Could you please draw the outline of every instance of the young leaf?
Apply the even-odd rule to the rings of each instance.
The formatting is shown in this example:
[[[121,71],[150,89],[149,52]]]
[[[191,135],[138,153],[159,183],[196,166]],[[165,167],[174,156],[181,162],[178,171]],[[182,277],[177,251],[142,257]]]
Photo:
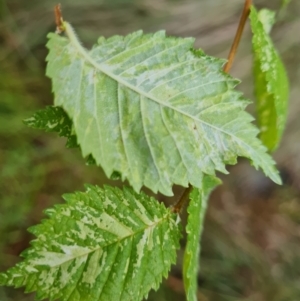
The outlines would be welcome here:
[[[287,114],[287,103],[289,95],[289,85],[285,69],[281,60],[270,38],[269,33],[274,22],[275,14],[265,9],[257,13],[256,9],[252,6],[250,15],[251,21],[251,26],[253,34],[252,45],[253,43],[254,63],[254,70],[255,92],[257,100],[257,118],[260,130],[261,130],[260,137],[264,144],[272,151],[276,149],[280,141],[285,125]]]
[[[47,132],[58,132],[60,136],[67,137],[66,147],[70,148],[78,146],[76,139],[76,135],[72,131],[72,122],[71,120],[62,108],[53,106],[49,106],[44,109],[37,111],[32,117],[24,120],[24,123],[28,126],[32,128],[45,130]]]
[[[39,225],[30,229],[38,238],[32,242],[32,247],[23,254],[24,261],[0,275],[0,284],[19,287],[26,286],[26,292],[36,291],[38,299],[48,298],[52,300],[69,301],[125,301],[140,300],[147,295],[151,288],[157,289],[163,277],[166,277],[171,265],[175,261],[180,235],[176,220],[177,216],[153,199],[142,193],[139,195],[127,188],[122,191],[116,188],[105,187],[104,189],[89,185],[86,192],[79,192],[65,196],[66,204],[57,206],[53,209],[47,211],[49,219],[45,220]]]
[[[139,31],[125,37],[117,36],[107,39],[101,37],[91,51],[84,50],[69,24],[65,22],[67,38],[54,34],[49,34],[47,75],[52,78],[55,104],[63,107],[72,119],[79,143],[84,156],[92,154],[98,164],[102,166],[108,177],[116,170],[121,173],[123,181],[126,177],[137,192],[144,185],[156,192],[159,191],[166,195],[172,195],[172,184],[178,184],[184,186],[192,185],[199,187],[204,173],[214,175],[216,169],[227,174],[224,164],[235,164],[237,156],[243,156],[251,159],[255,167],[261,167],[268,176],[279,184],[280,180],[273,162],[256,136],[259,131],[251,124],[252,118],[244,110],[248,102],[241,98],[241,94],[233,90],[238,81],[221,71],[224,61],[207,56],[201,51],[192,50],[194,39],[166,37],[164,32],[144,35]]]
[[[219,179],[215,177],[205,175],[202,183],[202,187],[198,189],[196,188],[193,189],[190,195],[190,202],[188,208],[188,222],[186,227],[187,237],[187,242],[184,255],[183,269],[184,279],[184,283],[187,299],[187,301],[197,301],[197,295],[196,297],[197,287],[197,276],[199,265],[200,244],[200,240],[203,229],[203,224],[207,206],[207,202],[210,194],[215,187],[221,183]]]

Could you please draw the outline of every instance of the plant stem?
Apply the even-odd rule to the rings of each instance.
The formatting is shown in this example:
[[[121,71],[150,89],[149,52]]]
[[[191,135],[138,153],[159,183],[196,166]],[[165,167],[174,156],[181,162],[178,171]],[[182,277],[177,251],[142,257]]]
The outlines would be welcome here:
[[[182,195],[175,205],[173,206],[172,211],[176,213],[180,213],[184,205],[188,199],[189,195],[193,188],[192,184],[191,186],[190,184],[189,187],[185,189]]]
[[[249,14],[250,12],[250,8],[252,4],[252,0],[245,0],[245,2],[243,10],[237,30],[234,40],[229,53],[228,60],[228,61],[224,67],[224,72],[228,73],[232,66],[240,41],[244,28],[246,22]]]
[[[229,72],[231,68],[241,39],[246,21],[250,12],[250,8],[252,4],[252,0],[245,0],[245,2],[243,10],[240,19],[236,34],[228,56],[228,61],[225,66],[224,65],[223,71],[227,73]],[[189,195],[193,187],[193,186],[189,185],[189,187],[185,189],[182,195],[175,205],[174,206],[172,210],[173,212],[177,213],[181,212],[182,209],[185,204],[188,200],[189,199]]]
[[[56,29],[56,33],[60,34],[61,33],[65,30],[65,29],[63,25],[63,21],[61,9],[61,4],[57,4],[57,6],[56,4],[54,8],[55,22],[57,27]]]

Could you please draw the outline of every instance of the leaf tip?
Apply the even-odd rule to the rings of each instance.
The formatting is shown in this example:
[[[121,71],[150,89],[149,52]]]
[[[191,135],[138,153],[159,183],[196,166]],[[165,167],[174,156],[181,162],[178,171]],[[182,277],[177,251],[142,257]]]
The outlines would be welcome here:
[[[271,178],[276,184],[281,185],[283,184],[282,179],[278,171],[275,172],[277,173],[274,173],[271,177]]]

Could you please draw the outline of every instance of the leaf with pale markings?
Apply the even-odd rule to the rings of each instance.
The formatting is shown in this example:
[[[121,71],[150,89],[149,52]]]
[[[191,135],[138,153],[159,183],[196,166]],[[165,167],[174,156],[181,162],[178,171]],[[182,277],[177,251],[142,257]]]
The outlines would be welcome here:
[[[62,106],[72,119],[77,137],[83,156],[92,155],[98,165],[100,164],[109,178],[114,172],[119,172],[123,180],[127,179],[136,192],[144,185],[155,192],[159,191],[166,195],[172,195],[172,185],[177,184],[184,186],[193,185],[199,188],[204,173],[214,175],[216,170],[227,173],[225,164],[236,164],[237,156],[248,157],[256,168],[261,167],[267,176],[279,184],[280,180],[273,161],[261,143],[256,137],[258,131],[251,123],[253,118],[244,110],[248,103],[234,88],[238,82],[222,71],[223,60],[207,56],[201,51],[192,50],[194,39],[184,38],[166,37],[164,31],[146,35],[139,31],[124,37],[116,36],[106,39],[102,36],[90,51],[83,48],[70,25],[64,22],[67,37],[50,34],[47,46],[50,51],[48,57],[47,75],[52,79],[55,105]]]
[[[269,34],[272,26],[275,20],[275,13],[266,9],[257,12],[252,6],[250,15],[253,37],[252,41],[254,58],[254,77],[257,113],[257,119],[260,130],[260,137],[263,143],[267,146],[269,150],[274,151],[278,146],[285,126],[287,115],[287,106],[289,95],[289,84],[285,69],[280,57],[274,46]]]
[[[179,246],[180,234],[176,215],[152,198],[142,193],[138,195],[130,189],[125,187],[122,191],[116,188],[106,187],[102,189],[96,186],[89,185],[86,192],[78,192],[64,196],[67,203],[46,211],[50,219],[45,220],[39,225],[31,228],[31,232],[37,237],[32,243],[32,247],[23,253],[24,260],[6,272],[0,275],[0,284],[17,287],[26,286],[26,292],[36,291],[38,299],[50,298],[50,300],[71,301],[125,301],[140,300],[147,295],[150,289],[157,289],[163,277],[166,277],[171,265],[176,260],[176,250]]]
[[[72,127],[72,122],[71,120],[61,107],[49,106],[44,109],[38,111],[31,117],[24,120],[24,123],[29,127],[37,129],[41,129],[47,132],[58,132],[59,136],[66,137],[67,139],[66,147],[70,148],[79,146],[78,145],[76,140],[76,136],[73,132]]]

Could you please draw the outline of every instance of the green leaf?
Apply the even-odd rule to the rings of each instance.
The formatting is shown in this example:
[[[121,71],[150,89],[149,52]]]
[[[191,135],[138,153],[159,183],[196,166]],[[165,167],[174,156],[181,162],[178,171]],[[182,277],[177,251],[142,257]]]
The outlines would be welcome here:
[[[60,136],[67,137],[66,147],[70,148],[78,146],[76,139],[76,135],[72,132],[72,122],[66,113],[62,108],[53,106],[49,106],[44,109],[37,111],[32,117],[24,120],[24,123],[29,127],[37,129],[41,129],[47,132],[58,132]]]
[[[72,121],[66,113],[61,107],[51,106],[47,106],[45,109],[37,111],[31,118],[28,118],[22,121],[28,126],[35,129],[39,129],[43,130],[47,132],[58,132],[60,137],[67,137],[66,148],[74,148],[78,147],[76,134],[74,133]],[[89,154],[86,158],[86,165],[96,165],[95,159]]]
[[[254,72],[255,92],[257,100],[257,118],[260,130],[260,138],[270,151],[275,150],[279,143],[285,126],[287,115],[287,104],[289,96],[289,87],[288,80],[284,66],[275,48],[269,35],[270,31],[275,19],[275,14],[265,9],[257,13],[256,9],[252,6],[250,15],[251,21],[251,26],[253,34],[252,45],[253,43],[254,63]]]
[[[18,287],[26,285],[26,292],[37,291],[37,298],[64,301],[125,301],[140,300],[147,295],[151,288],[157,289],[163,277],[167,276],[171,264],[175,262],[180,235],[177,220],[178,216],[172,213],[162,204],[142,193],[138,195],[127,187],[122,191],[116,188],[105,187],[104,189],[89,185],[86,192],[78,192],[64,196],[67,204],[59,205],[52,209],[47,211],[49,218],[30,230],[37,238],[32,243],[32,247],[23,254],[24,260],[6,272],[0,275],[0,284]]]
[[[122,180],[127,179],[137,192],[144,185],[155,192],[159,191],[166,195],[173,195],[172,189],[173,183],[188,187],[189,183],[196,187],[200,185],[204,173],[214,175],[216,170],[227,173],[225,164],[235,164],[238,156],[250,158],[255,167],[261,167],[268,176],[279,184],[280,180],[272,160],[256,136],[258,131],[251,123],[252,117],[244,111],[248,103],[234,88],[238,82],[222,71],[223,60],[207,56],[201,51],[192,50],[194,39],[166,37],[164,32],[144,35],[139,31],[124,37],[116,36],[106,39],[102,36],[90,52],[83,48],[69,24],[65,22],[67,38],[54,34],[49,34],[47,75],[52,78],[55,104],[63,107],[73,120],[75,131],[84,156],[91,154],[109,177],[115,170],[122,175]]]
[[[194,188],[190,195],[190,202],[188,208],[188,222],[186,227],[187,237],[187,242],[184,255],[183,268],[184,279],[184,283],[187,299],[187,301],[197,301],[197,277],[199,266],[200,240],[203,229],[204,220],[207,206],[208,199],[210,194],[215,187],[221,183],[219,179],[215,177],[206,175],[203,179],[202,187],[198,189]]]

